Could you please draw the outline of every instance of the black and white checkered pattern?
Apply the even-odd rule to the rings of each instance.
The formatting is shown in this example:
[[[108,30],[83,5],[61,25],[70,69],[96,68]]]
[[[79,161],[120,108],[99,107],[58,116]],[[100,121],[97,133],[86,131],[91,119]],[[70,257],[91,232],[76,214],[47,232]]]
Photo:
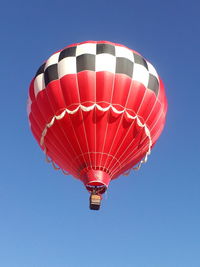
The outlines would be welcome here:
[[[125,47],[114,45],[107,43],[91,43],[87,42],[76,46],[66,48],[61,51],[54,54],[41,66],[37,72],[35,77],[34,84],[35,95],[37,95],[39,91],[43,90],[47,84],[54,80],[59,79],[68,74],[75,74],[85,70],[96,71],[94,72],[104,71],[108,71],[115,74],[116,73],[124,74],[128,76],[134,80],[144,84],[145,87],[155,92],[156,95],[158,95],[159,87],[159,80],[158,75],[156,71],[152,65],[141,56],[135,53],[131,50]]]

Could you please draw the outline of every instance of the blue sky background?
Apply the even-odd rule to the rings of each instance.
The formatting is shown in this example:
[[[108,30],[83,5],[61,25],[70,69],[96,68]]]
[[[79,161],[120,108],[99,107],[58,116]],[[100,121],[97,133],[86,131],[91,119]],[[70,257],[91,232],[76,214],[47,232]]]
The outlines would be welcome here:
[[[199,15],[200,5],[198,1],[133,1],[112,1],[108,0],[96,1],[39,0],[31,1],[2,1],[0,10],[1,54],[1,99],[0,164],[1,168],[0,181],[0,266],[5,267],[132,267],[200,267],[200,261],[200,142],[199,109],[200,89],[199,54],[200,42],[200,19]],[[69,44],[88,40],[107,40],[124,44],[141,53],[156,67],[165,84],[169,105],[166,127],[148,162],[140,171],[112,182],[107,195],[104,199],[100,212],[93,212],[88,209],[88,194],[80,182],[55,171],[45,162],[43,154],[33,138],[28,126],[26,111],[26,104],[29,84],[38,67],[49,55]]]

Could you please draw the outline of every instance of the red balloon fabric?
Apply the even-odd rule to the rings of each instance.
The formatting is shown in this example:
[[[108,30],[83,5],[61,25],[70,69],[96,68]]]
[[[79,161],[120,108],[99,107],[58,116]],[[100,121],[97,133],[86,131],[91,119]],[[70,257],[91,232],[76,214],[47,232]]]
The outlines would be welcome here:
[[[133,167],[146,161],[151,149],[163,130],[167,109],[167,103],[163,83],[152,65],[137,52],[122,45],[106,41],[88,41],[71,45],[55,53],[40,67],[30,85],[28,105],[28,111],[31,130],[37,141],[48,157],[62,169],[83,182],[88,190],[92,191],[95,186],[100,188],[101,193],[105,192],[109,182]]]

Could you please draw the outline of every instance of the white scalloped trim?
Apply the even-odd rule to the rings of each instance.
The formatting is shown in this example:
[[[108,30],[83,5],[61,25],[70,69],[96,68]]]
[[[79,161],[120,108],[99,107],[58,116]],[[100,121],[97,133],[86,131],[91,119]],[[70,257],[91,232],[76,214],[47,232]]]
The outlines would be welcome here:
[[[88,112],[96,108],[101,111],[105,112],[112,108],[112,110],[114,113],[119,114],[125,113],[129,119],[136,120],[138,126],[144,128],[146,136],[148,137],[149,141],[149,145],[148,150],[143,160],[141,160],[137,167],[132,168],[135,170],[141,169],[140,168],[143,163],[146,163],[151,152],[152,142],[152,141],[149,129],[148,129],[147,125],[142,123],[137,115],[134,116],[130,115],[126,109],[121,110],[117,110],[114,106],[110,105],[109,106],[104,108],[99,105],[99,104],[96,103],[90,106],[85,106],[80,104],[78,107],[73,110],[70,110],[66,108],[60,115],[55,115],[51,120],[45,127],[43,131],[40,139],[40,143],[44,148],[45,154],[46,152],[46,150],[44,144],[44,139],[47,133],[48,128],[52,127],[56,119],[57,120],[61,120],[66,114],[73,114],[77,112],[80,109],[85,112]]]

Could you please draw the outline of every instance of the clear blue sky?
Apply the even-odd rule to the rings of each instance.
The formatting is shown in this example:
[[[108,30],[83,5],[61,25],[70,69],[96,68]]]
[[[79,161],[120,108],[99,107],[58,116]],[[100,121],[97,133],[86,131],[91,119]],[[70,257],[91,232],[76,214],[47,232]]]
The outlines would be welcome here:
[[[200,88],[199,62],[200,58],[200,20],[199,16],[200,4],[196,1],[142,1],[113,1],[107,0],[97,1],[37,0],[31,1],[2,1],[0,14],[1,36],[1,99],[0,164],[1,168],[0,183],[0,266],[5,267],[140,267],[200,267],[200,140],[199,110]],[[112,182],[100,212],[93,212],[88,209],[88,194],[80,182],[55,171],[45,162],[43,154],[33,138],[29,129],[26,112],[26,102],[29,83],[38,67],[49,55],[69,44],[88,40],[108,40],[125,44],[144,55],[157,69],[165,84],[169,105],[166,127],[147,164],[138,172]]]

